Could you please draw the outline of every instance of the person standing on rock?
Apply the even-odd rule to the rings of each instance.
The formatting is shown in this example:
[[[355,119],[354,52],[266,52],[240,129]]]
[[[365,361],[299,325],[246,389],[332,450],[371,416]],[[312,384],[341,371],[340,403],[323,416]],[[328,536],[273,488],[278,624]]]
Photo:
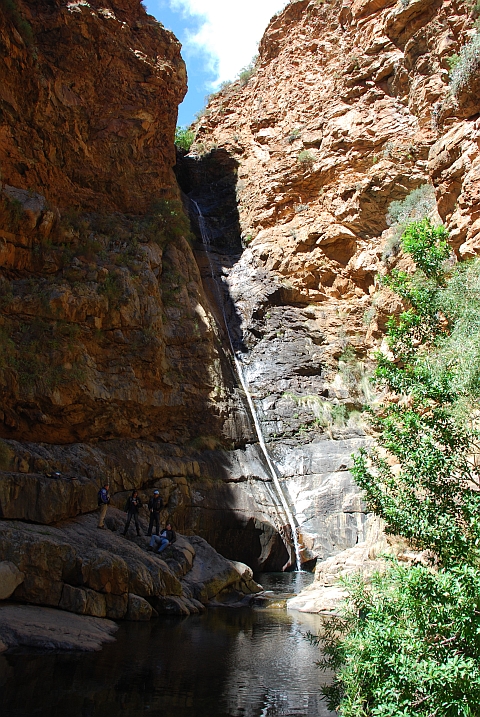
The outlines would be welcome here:
[[[129,498],[128,498],[125,509],[127,513],[127,519],[123,534],[125,536],[129,527],[132,518],[134,518],[137,534],[137,536],[140,536],[140,528],[138,518],[138,513],[141,506],[140,498],[139,500],[138,495],[138,491],[134,490]]]
[[[159,536],[160,528],[160,511],[163,506],[163,502],[158,490],[155,490],[152,496],[149,501],[148,506],[150,513],[150,517],[149,526],[147,534],[148,536],[152,535],[153,526],[154,522],[155,524],[156,535]]]
[[[107,511],[108,506],[110,502],[109,489],[109,485],[107,481],[103,486],[98,492],[99,519],[98,525],[97,527],[101,529],[106,529],[104,523]]]
[[[172,528],[171,523],[167,523],[165,529],[161,532],[160,536],[157,535],[151,536],[150,547],[154,548],[154,549],[158,547],[157,553],[160,553],[176,540],[176,535]]]

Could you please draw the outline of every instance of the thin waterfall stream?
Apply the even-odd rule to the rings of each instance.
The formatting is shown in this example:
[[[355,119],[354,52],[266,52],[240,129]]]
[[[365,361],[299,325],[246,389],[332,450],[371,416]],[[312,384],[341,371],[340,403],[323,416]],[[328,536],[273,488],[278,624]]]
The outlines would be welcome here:
[[[211,244],[210,235],[206,221],[197,202],[190,199],[196,210],[198,218],[199,227],[203,243],[205,247],[212,280],[215,286],[219,305],[221,309],[224,322],[238,377],[248,403],[261,449],[266,461],[279,499],[289,524],[295,553],[296,569],[301,572],[301,562],[300,549],[297,532],[293,515],[283,491],[274,465],[266,446],[260,422],[247,381],[244,374],[242,362],[235,348],[225,309],[225,303],[221,294],[215,273],[211,253]]]

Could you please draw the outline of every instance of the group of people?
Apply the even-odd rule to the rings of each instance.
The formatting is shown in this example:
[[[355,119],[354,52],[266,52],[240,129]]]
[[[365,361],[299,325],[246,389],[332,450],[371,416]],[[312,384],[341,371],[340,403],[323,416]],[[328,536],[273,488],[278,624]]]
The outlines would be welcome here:
[[[148,504],[150,518],[147,536],[151,536],[150,547],[160,553],[176,540],[175,532],[173,531],[171,523],[167,523],[164,529],[160,533],[160,512],[163,506],[163,502],[158,490],[154,490],[153,494],[150,498]],[[127,500],[125,507],[125,511],[127,514],[127,520],[122,534],[125,536],[133,518],[137,533],[137,537],[141,534],[138,515],[139,515],[139,510],[142,506],[137,490],[134,490]],[[108,506],[110,502],[109,484],[105,483],[98,493],[99,517],[98,528],[105,529],[105,519]],[[154,525],[156,534],[152,535]]]

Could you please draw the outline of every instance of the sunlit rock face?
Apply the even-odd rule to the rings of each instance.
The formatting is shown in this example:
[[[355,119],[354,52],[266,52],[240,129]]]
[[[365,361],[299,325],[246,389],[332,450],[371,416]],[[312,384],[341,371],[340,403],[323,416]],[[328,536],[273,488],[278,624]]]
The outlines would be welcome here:
[[[439,213],[452,231],[452,244],[462,258],[478,252],[478,122],[473,83],[454,99],[449,91],[447,59],[472,35],[469,3],[451,0],[293,2],[272,20],[261,43],[258,69],[247,82],[234,84],[215,97],[198,125],[192,154],[176,158],[173,140],[178,105],[187,87],[178,41],[135,2],[18,2],[20,16],[0,10],[0,166],[0,394],[0,518],[51,525],[93,512],[99,483],[108,476],[116,508],[122,508],[128,492],[137,487],[145,501],[156,486],[166,501],[162,519],[173,519],[179,530],[207,538],[222,554],[264,570],[280,570],[291,558],[282,541],[290,529],[258,445],[247,406],[234,371],[225,320],[229,326],[283,490],[298,523],[303,562],[328,558],[365,541],[367,517],[350,473],[351,456],[367,439],[359,410],[373,398],[368,378],[371,350],[381,342],[386,316],[401,309],[397,300],[376,288],[376,273],[385,269],[385,248],[393,236],[385,218],[390,204],[429,182],[436,188]],[[201,208],[211,235],[213,274],[202,242],[191,243],[179,207],[173,165],[181,188]],[[154,223],[154,208],[159,201],[164,216],[174,216],[173,227]],[[184,200],[199,239],[195,204]],[[60,480],[47,477],[57,470],[64,474]]]
[[[0,8],[0,164],[0,266],[1,376],[0,437],[54,444],[115,438],[137,438],[182,444],[208,435],[224,445],[244,443],[250,435],[246,415],[232,385],[230,369],[221,351],[188,238],[188,222],[183,218],[173,167],[175,163],[174,133],[178,106],[186,91],[186,74],[177,39],[133,0],[129,2],[22,2]],[[169,220],[168,237],[162,230]],[[161,218],[153,218],[156,205]]]
[[[0,66],[0,95],[2,99],[0,146],[2,180],[8,185],[41,192],[51,204],[62,207],[88,207],[103,211],[110,209],[140,213],[147,208],[151,199],[174,184],[172,169],[175,159],[172,139],[176,121],[177,108],[186,91],[186,73],[179,42],[135,0],[116,1],[62,2],[55,0],[18,0],[18,12],[1,5],[0,54],[4,59]]]
[[[288,4],[271,22],[261,42],[256,67],[249,80],[237,81],[214,96],[196,126],[196,140],[189,155],[182,160],[178,174],[181,186],[200,206],[210,227],[214,266],[221,280],[226,311],[237,349],[243,353],[245,371],[270,449],[275,456],[287,495],[293,501],[305,548],[324,558],[363,540],[366,515],[345,470],[321,471],[305,469],[313,453],[335,462],[339,442],[345,450],[344,466],[349,466],[349,452],[357,450],[366,435],[358,411],[373,400],[368,378],[372,352],[381,343],[387,315],[400,311],[399,300],[377,286],[376,276],[390,265],[408,266],[392,246],[395,232],[386,222],[389,206],[425,184],[435,189],[440,217],[451,231],[452,245],[461,257],[477,253],[478,215],[478,127],[475,82],[469,82],[455,98],[449,83],[449,60],[475,33],[471,3],[443,1],[350,0],[326,2],[300,0]],[[331,512],[339,542],[330,538],[328,523],[313,517]],[[211,287],[210,270],[203,254],[199,262],[206,287]],[[341,502],[356,506],[347,519],[338,520]],[[231,228],[236,227],[242,241],[232,242]]]

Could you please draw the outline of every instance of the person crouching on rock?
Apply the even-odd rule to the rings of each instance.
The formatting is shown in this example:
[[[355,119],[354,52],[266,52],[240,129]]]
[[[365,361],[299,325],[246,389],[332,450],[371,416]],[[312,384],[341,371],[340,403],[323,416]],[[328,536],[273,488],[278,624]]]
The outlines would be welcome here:
[[[110,502],[109,489],[109,485],[107,481],[103,486],[98,492],[99,519],[98,525],[97,527],[101,529],[106,529],[104,523],[107,511],[108,505]]]
[[[138,495],[138,491],[134,490],[131,495],[127,500],[126,504],[125,509],[127,513],[127,519],[124,530],[123,535],[125,536],[129,527],[132,517],[134,518],[137,534],[137,536],[140,536],[140,528],[138,518],[138,513],[141,506],[140,498],[139,500]]]
[[[147,534],[148,536],[152,536],[153,525],[155,522],[156,535],[159,536],[160,528],[160,511],[163,506],[163,502],[158,490],[155,490],[152,496],[149,501],[148,506],[150,513],[150,517],[149,526]]]
[[[157,553],[160,553],[176,540],[176,535],[172,528],[171,523],[167,523],[166,528],[161,532],[160,536],[155,535],[151,536],[150,547],[154,548],[158,548]]]

